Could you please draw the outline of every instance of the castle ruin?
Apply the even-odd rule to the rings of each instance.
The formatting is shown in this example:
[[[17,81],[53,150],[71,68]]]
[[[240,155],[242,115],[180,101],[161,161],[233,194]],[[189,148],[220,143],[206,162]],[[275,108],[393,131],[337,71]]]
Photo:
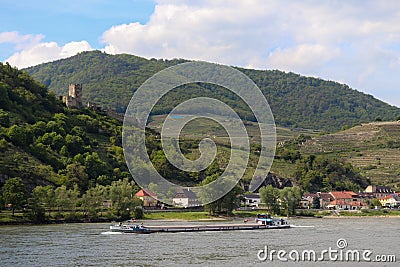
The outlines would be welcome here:
[[[82,96],[82,84],[70,84],[69,87],[69,93],[67,97],[66,95],[65,102],[66,106],[69,108],[81,108],[83,107]]]

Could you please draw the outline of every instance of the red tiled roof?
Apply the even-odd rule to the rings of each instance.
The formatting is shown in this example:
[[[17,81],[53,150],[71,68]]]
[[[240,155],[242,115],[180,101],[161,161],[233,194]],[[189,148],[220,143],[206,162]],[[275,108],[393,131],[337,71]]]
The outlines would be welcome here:
[[[147,196],[156,197],[156,194],[151,191],[147,189],[143,189],[139,191],[135,194],[135,196],[140,197]]]
[[[391,195],[387,195],[381,198],[378,199],[382,200],[387,200],[393,198],[393,196]]]
[[[345,191],[343,192],[347,193],[353,197],[358,197],[358,194],[352,191]]]
[[[338,205],[346,205],[347,203],[343,200],[338,200],[336,199],[332,201],[329,203],[329,206],[333,205],[331,206]]]
[[[363,206],[368,206],[367,204],[361,201],[355,201],[347,202],[343,200],[340,200],[336,199],[331,202],[330,202],[329,206],[342,205],[348,205],[353,207],[354,206],[360,207]]]
[[[349,191],[333,191],[335,192],[330,192],[330,193],[333,197],[335,199],[352,199],[354,195],[355,196],[358,195],[353,192]]]

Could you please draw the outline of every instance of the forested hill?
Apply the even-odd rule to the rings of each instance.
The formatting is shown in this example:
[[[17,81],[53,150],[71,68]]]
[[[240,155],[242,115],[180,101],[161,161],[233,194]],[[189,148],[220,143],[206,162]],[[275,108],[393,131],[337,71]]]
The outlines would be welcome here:
[[[120,122],[107,116],[101,112],[97,112],[87,109],[68,109],[56,98],[54,94],[48,93],[47,88],[37,82],[24,72],[0,63],[0,188],[7,179],[16,177],[21,178],[29,191],[38,185],[65,185],[71,187],[76,183],[83,193],[89,186],[97,184],[108,185],[113,181],[127,178],[132,179],[125,164],[121,144],[121,136],[122,126]]]
[[[400,109],[389,105],[368,95],[352,89],[345,85],[336,82],[307,77],[292,73],[287,73],[276,70],[269,70],[265,71],[248,69],[240,69],[258,85],[266,97],[274,114],[277,125],[292,128],[303,128],[327,131],[336,131],[345,126],[350,126],[364,122],[369,122],[377,120],[392,120],[400,115]],[[123,112],[133,93],[145,80],[157,72],[167,67],[184,62],[186,60],[166,60],[146,59],[131,55],[124,54],[118,55],[109,55],[96,50],[89,52],[84,52],[72,57],[28,68],[27,71],[37,80],[59,95],[67,93],[69,83],[82,83],[84,87],[84,101],[89,100],[99,104],[104,108],[113,109],[119,112]],[[166,113],[183,100],[195,96],[206,95],[218,98],[234,108],[241,116],[251,120],[251,115],[246,107],[236,96],[224,89],[196,84],[189,86],[185,86],[172,92],[153,110],[153,114]]]
[[[38,185],[64,186],[68,188],[77,187],[81,193],[97,185],[108,186],[119,180],[126,180],[131,183],[133,179],[126,164],[122,146],[122,122],[108,116],[102,111],[85,108],[80,109],[68,108],[53,94],[48,92],[47,88],[36,81],[25,72],[12,67],[8,64],[0,64],[0,207],[2,202],[1,188],[9,178],[20,178],[29,192]],[[162,150],[161,142],[156,137],[157,133],[149,129],[146,133],[146,145],[148,145],[150,158],[158,171],[175,182],[180,182],[192,185],[198,184],[207,176],[222,171],[216,162],[206,169],[194,175],[175,168],[167,159]],[[189,154],[193,151],[198,151],[196,141],[190,140],[184,147],[185,152]],[[136,166],[141,167],[140,162],[135,162]],[[221,162],[221,168],[225,167]]]

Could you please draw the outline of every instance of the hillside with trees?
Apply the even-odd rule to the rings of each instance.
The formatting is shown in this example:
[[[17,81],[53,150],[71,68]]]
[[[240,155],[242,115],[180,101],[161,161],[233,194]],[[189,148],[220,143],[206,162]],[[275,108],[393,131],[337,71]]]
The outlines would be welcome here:
[[[0,174],[4,177],[21,177],[31,190],[34,186],[41,184],[63,185],[70,186],[77,182],[81,191],[88,189],[89,185],[98,183],[106,185],[114,181],[130,177],[123,158],[121,143],[121,135],[122,127],[120,122],[101,113],[88,109],[66,109],[54,94],[48,93],[47,88],[35,81],[25,72],[20,71],[7,65],[0,65],[0,92],[1,96],[0,115],[1,126],[0,137],[0,151],[2,155],[0,159]]]
[[[132,193],[140,189],[132,179],[125,162],[121,145],[122,123],[108,116],[103,112],[86,109],[67,109],[54,94],[48,92],[47,88],[34,80],[25,72],[20,71],[7,64],[0,64],[0,202],[2,210],[5,205],[11,204],[12,211],[23,208],[27,211],[26,215],[34,221],[39,221],[44,219],[43,209],[58,210],[57,218],[68,219],[63,212],[68,210],[69,219],[74,219],[78,213],[74,212],[79,209],[84,216],[89,216],[102,207],[102,203],[106,200],[113,204],[109,212],[109,218],[130,218],[130,213],[126,214],[127,209],[133,211],[133,207],[141,204],[139,199],[132,199]]]
[[[132,197],[132,193],[139,190],[127,168],[121,142],[122,122],[109,116],[102,110],[66,108],[56,95],[47,87],[34,79],[25,71],[21,71],[6,64],[0,64],[0,204],[3,209],[9,203],[13,209],[24,209],[31,220],[42,221],[46,216],[63,219],[81,217],[94,220],[100,213],[111,219],[127,218],[140,215],[135,207],[141,205],[140,200]],[[299,190],[313,192],[324,190],[361,190],[371,183],[391,184],[394,188],[398,187],[399,122],[378,122],[358,125],[336,133],[323,135],[314,131],[298,131],[293,127],[309,127],[328,130],[356,122],[374,120],[367,116],[376,116],[378,120],[394,117],[398,120],[398,109],[339,84],[276,71],[266,71],[242,70],[258,83],[276,112],[277,124],[284,117],[295,118],[296,114],[302,118],[297,124],[283,123],[293,129],[278,127],[279,141],[271,172],[276,176],[290,179],[297,188],[265,193],[286,196],[298,195]],[[221,133],[223,129],[206,121],[191,121],[183,131],[183,139],[179,140],[182,152],[188,158],[193,160],[199,157],[198,143],[202,138],[215,135],[218,149],[216,160],[205,170],[195,173],[184,172],[174,167],[166,158],[159,139],[158,126],[163,116],[177,101],[206,93],[232,105],[241,116],[249,120],[245,123],[251,137],[251,150],[250,161],[244,177],[240,182],[226,197],[208,205],[210,213],[228,212],[239,204],[234,197],[246,189],[255,169],[258,154],[257,131],[246,106],[224,89],[202,84],[192,84],[178,88],[163,100],[153,111],[155,115],[146,132],[146,141],[149,157],[159,173],[171,181],[186,186],[211,183],[226,168],[230,155],[230,147]],[[73,59],[81,66],[89,56],[91,63],[86,64],[87,73],[81,77],[87,78],[84,90],[86,97],[106,106],[119,97],[126,102],[137,87],[130,87],[130,79],[136,78],[137,86],[154,73],[166,67],[183,62],[179,60],[168,61],[143,59],[127,55],[111,56],[97,51],[81,53],[75,57],[39,66],[38,70],[46,66],[50,74],[43,73],[55,81],[59,79],[52,68],[59,67]],[[112,71],[115,64],[120,67],[108,75],[121,81],[120,92],[114,93],[110,84],[101,89],[95,82],[98,77],[100,85],[103,71]],[[322,97],[314,101],[300,97],[305,90],[315,90],[310,96]],[[64,78],[64,82],[77,82],[73,76],[75,63]],[[363,116],[353,115],[354,121],[346,120],[349,110],[362,111]],[[335,108],[342,116],[326,117]],[[107,65],[111,68],[105,67],[96,72],[96,66]],[[287,210],[292,209],[293,203],[287,202]],[[281,83],[281,90],[272,89]],[[109,207],[104,208],[103,203],[110,203]],[[121,79],[120,73],[125,73],[126,77]],[[136,72],[137,76],[128,74],[132,71]],[[334,101],[325,107],[326,101]],[[193,129],[186,134],[187,127]],[[122,63],[125,59],[125,71]],[[281,99],[274,102],[270,99]],[[319,119],[325,122],[318,124]],[[187,94],[181,93],[190,90]]]
[[[37,82],[25,72],[21,71],[6,64],[0,64],[0,211],[7,205],[11,205],[12,211],[23,209],[32,221],[43,221],[47,215],[43,211],[53,211],[52,218],[73,220],[83,218],[96,219],[99,212],[105,211],[105,216],[110,219],[126,219],[134,216],[138,217],[136,206],[143,205],[139,199],[132,197],[139,189],[126,166],[122,145],[122,122],[106,115],[104,111],[87,108],[78,109],[68,108],[52,93],[43,85]],[[158,171],[175,182],[196,185],[207,177],[221,171],[220,167],[216,162],[208,168],[194,176],[174,168],[168,161],[161,148],[161,143],[154,131],[150,129],[146,132],[146,143],[149,149],[149,156]],[[197,150],[198,146],[191,143],[187,143],[185,151]],[[104,208],[102,203],[109,203],[110,208]]]
[[[259,87],[269,102],[277,125],[289,128],[301,128],[324,131],[337,131],[347,126],[378,120],[392,120],[400,114],[400,109],[389,105],[371,96],[352,89],[346,85],[335,82],[274,70],[258,70],[237,68],[249,76]],[[91,101],[97,103],[106,109],[110,109],[123,113],[130,99],[137,88],[147,79],[159,71],[166,68],[186,61],[181,59],[171,60],[153,59],[149,60],[128,54],[109,55],[99,51],[84,52],[69,58],[43,64],[26,69],[34,78],[46,86],[57,95],[67,95],[68,83],[82,83],[85,89],[85,101]],[[153,115],[167,113],[178,104],[185,100],[198,96],[209,96],[223,101],[235,109],[242,118],[249,120],[254,119],[247,106],[228,90],[207,84],[190,84],[176,89],[166,95],[153,110]]]

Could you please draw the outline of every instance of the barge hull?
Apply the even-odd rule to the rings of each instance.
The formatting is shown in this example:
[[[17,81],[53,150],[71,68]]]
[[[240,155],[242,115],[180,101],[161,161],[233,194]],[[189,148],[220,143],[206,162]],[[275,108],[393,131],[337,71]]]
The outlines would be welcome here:
[[[170,233],[183,232],[191,232],[214,231],[225,231],[246,230],[256,230],[279,229],[286,229],[291,227],[288,224],[284,225],[275,225],[269,226],[271,225],[248,224],[227,224],[225,225],[182,225],[160,226],[145,226],[152,232],[166,232]]]

